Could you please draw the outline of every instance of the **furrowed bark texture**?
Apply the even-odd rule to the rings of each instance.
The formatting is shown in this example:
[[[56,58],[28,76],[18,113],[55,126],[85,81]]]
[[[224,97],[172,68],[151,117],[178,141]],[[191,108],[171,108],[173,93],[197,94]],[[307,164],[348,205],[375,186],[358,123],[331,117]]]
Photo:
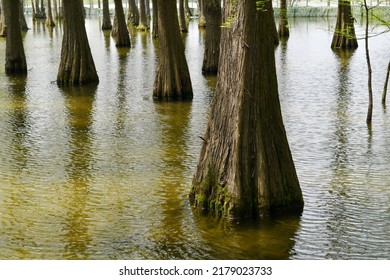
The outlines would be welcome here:
[[[122,0],[115,0],[115,18],[113,27],[112,31],[112,35],[114,38],[117,47],[130,47],[131,45],[130,39],[129,32],[127,28],[126,21],[122,4]]]
[[[203,59],[202,72],[206,74],[215,74],[218,72],[219,52],[219,48],[221,29],[221,6],[219,0],[210,0],[205,3],[205,11],[204,11],[207,23],[206,28],[205,46],[205,50]]]
[[[27,75],[27,68],[26,59],[24,51],[22,38],[21,33],[21,28],[19,18],[19,10],[20,0],[3,0],[3,11],[5,18],[5,22],[7,26],[6,39],[6,52],[5,71],[7,75]]]
[[[338,12],[336,25],[334,34],[333,39],[331,44],[331,48],[353,49],[358,47],[358,45],[354,27],[354,19],[352,13],[351,7],[350,0],[339,0],[338,5]]]
[[[158,10],[158,38],[159,42],[158,59],[158,66],[154,84],[153,95],[154,99],[171,100],[191,100],[193,96],[192,86],[188,67],[184,51],[184,44],[181,37],[177,15],[176,0],[157,0]]]
[[[303,199],[283,123],[279,101],[272,36],[270,8],[264,9],[257,10],[258,0],[237,1],[226,0],[225,18],[233,15],[235,19],[229,28],[222,28],[220,65],[217,84],[211,109],[210,117],[199,161],[190,194],[190,201],[195,208],[235,219],[260,216],[282,212],[301,213],[303,208]],[[269,8],[269,2],[262,3]]]
[[[94,62],[91,52],[88,40],[84,23],[84,19],[82,1],[78,0],[63,0],[64,31],[61,54],[61,60],[57,77],[57,84],[62,85],[97,84],[99,81]]]

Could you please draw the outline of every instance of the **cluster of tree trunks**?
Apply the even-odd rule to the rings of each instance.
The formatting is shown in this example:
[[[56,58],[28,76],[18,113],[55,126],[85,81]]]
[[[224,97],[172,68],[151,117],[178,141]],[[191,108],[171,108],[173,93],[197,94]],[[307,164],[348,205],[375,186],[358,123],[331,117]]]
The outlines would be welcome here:
[[[272,18],[270,1],[262,1],[263,7],[258,7],[260,1],[254,0],[239,1],[227,0],[224,18],[235,18],[229,28],[223,28],[221,38],[221,58],[217,84],[211,109],[210,117],[190,195],[190,201],[195,208],[232,218],[257,217],[280,212],[301,213],[303,209],[303,199],[285,131],[282,118],[278,94],[271,23]]]

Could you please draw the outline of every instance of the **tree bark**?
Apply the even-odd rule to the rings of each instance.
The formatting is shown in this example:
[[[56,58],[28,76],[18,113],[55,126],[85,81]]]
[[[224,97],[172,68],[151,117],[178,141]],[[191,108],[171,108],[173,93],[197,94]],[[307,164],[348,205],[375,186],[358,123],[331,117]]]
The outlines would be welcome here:
[[[288,38],[289,36],[289,31],[287,13],[287,0],[280,0],[280,20],[278,32],[278,36],[281,38]]]
[[[129,47],[131,46],[129,33],[127,28],[126,21],[122,4],[122,0],[114,0],[115,4],[115,16],[114,23],[112,31],[112,35],[114,38],[116,42],[116,46],[119,47]]]
[[[51,0],[47,0],[47,10],[48,10],[47,12],[46,25],[52,27],[56,26],[55,25],[55,22],[54,24],[52,13]]]
[[[158,36],[159,40],[158,59],[158,64],[156,76],[154,84],[153,95],[154,99],[167,100],[191,100],[193,96],[192,86],[188,67],[184,51],[184,44],[181,37],[177,14],[176,0],[157,0],[158,12]]]
[[[222,19],[220,0],[210,0],[205,3],[205,9],[204,13],[206,18],[207,25],[206,26],[205,49],[203,60],[202,71],[205,74],[215,74],[218,72],[219,52],[219,48],[221,29],[221,17]]]
[[[102,30],[110,30],[112,29],[111,18],[110,20],[109,4],[108,0],[103,0],[103,15]]]
[[[256,217],[283,212],[288,213],[301,213],[303,209],[303,199],[283,123],[278,94],[273,42],[272,38],[270,1],[248,0],[244,1],[226,0],[225,18],[235,18],[229,28],[223,28],[221,38],[221,58],[216,88],[210,114],[209,122],[190,194],[190,202],[197,209],[233,219]]]
[[[338,12],[335,31],[331,45],[332,49],[338,48],[347,49],[353,49],[358,47],[358,45],[354,27],[354,20],[351,9],[350,0],[339,0],[338,5]]]
[[[389,79],[390,69],[390,60],[387,68],[387,72],[385,80],[384,87],[382,95],[382,103],[385,104],[386,102],[387,91]]]
[[[57,77],[57,83],[60,85],[68,85],[97,84],[99,81],[89,44],[85,27],[82,1],[78,0],[63,0],[64,31],[61,54],[61,59]]]
[[[131,22],[133,26],[137,27],[139,24],[139,11],[138,7],[136,3],[136,0],[129,0],[129,5],[128,18],[128,22]]]
[[[58,10],[57,0],[53,0],[53,11],[54,11],[53,15],[54,19],[59,19],[59,15]]]
[[[5,22],[7,26],[6,49],[6,54],[5,71],[7,75],[27,75],[27,65],[26,60],[21,33],[21,30],[19,16],[19,10],[20,0],[3,0],[3,11],[5,18]]]
[[[6,26],[4,12],[3,8],[3,4],[0,0],[0,37],[6,37]]]
[[[152,36],[153,38],[157,38],[158,36],[158,9],[157,0],[152,0],[152,6],[153,10],[152,19],[153,25]]]
[[[206,0],[198,0],[198,8],[199,18],[198,27],[201,28],[205,28],[206,26],[206,20],[204,12],[204,5]]]
[[[147,18],[146,13],[145,2],[144,0],[140,0],[140,20],[139,24],[137,28],[138,30],[145,31],[149,29],[148,19]]]
[[[150,19],[150,14],[151,16],[150,9],[150,2],[149,0],[145,0],[146,17],[149,19]]]
[[[179,0],[179,12],[180,26],[181,32],[186,33],[188,32],[186,18],[184,10],[184,0]]]

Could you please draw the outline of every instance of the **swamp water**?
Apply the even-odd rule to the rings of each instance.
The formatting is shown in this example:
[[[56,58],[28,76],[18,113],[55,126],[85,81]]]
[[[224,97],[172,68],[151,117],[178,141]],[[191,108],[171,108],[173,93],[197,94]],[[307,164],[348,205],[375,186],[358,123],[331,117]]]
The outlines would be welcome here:
[[[374,113],[372,131],[368,130],[365,122],[368,94],[363,40],[358,49],[349,55],[338,54],[329,49],[335,19],[290,19],[291,35],[287,43],[279,45],[275,52],[283,117],[305,200],[305,208],[301,217],[270,219],[259,224],[245,223],[229,225],[193,215],[188,200],[188,194],[201,146],[209,107],[216,80],[201,75],[204,33],[198,30],[196,20],[190,23],[189,34],[183,37],[194,90],[194,100],[190,103],[155,103],[151,97],[156,65],[155,44],[149,34],[132,32],[132,50],[117,49],[110,35],[101,31],[99,18],[87,18],[86,27],[100,82],[98,86],[68,89],[58,88],[55,83],[61,47],[61,25],[50,31],[40,22],[34,23],[28,18],[31,29],[23,36],[29,71],[26,79],[8,78],[4,73],[5,39],[0,39],[0,185],[0,259],[390,259],[390,114],[379,103],[389,57],[390,35],[383,35],[369,39],[374,75]]]

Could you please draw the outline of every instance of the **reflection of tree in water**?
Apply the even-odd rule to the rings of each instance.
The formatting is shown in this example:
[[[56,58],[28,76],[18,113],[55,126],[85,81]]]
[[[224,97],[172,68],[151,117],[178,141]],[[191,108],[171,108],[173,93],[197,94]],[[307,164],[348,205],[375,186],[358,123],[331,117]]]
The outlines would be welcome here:
[[[89,221],[88,220],[87,206],[89,197],[89,182],[91,178],[91,162],[92,158],[91,141],[92,109],[95,92],[95,87],[75,87],[73,88],[65,88],[64,93],[67,111],[70,137],[69,148],[70,162],[67,168],[69,187],[64,198],[67,209],[67,214],[64,220],[65,224],[63,228],[64,234],[64,241],[66,244],[64,250],[64,257],[68,259],[84,259],[89,257],[87,250],[91,239],[88,232]]]
[[[174,103],[156,103],[156,110],[161,126],[161,142],[160,146],[162,162],[160,167],[161,171],[161,176],[159,183],[158,197],[162,200],[161,204],[161,225],[152,232],[156,248],[153,250],[158,254],[157,258],[168,259],[182,259],[187,257],[189,244],[187,242],[188,239],[183,237],[183,220],[188,214],[186,210],[188,207],[186,196],[187,197],[188,184],[185,180],[188,169],[186,164],[188,147],[188,126],[190,117],[191,103],[182,102]]]

